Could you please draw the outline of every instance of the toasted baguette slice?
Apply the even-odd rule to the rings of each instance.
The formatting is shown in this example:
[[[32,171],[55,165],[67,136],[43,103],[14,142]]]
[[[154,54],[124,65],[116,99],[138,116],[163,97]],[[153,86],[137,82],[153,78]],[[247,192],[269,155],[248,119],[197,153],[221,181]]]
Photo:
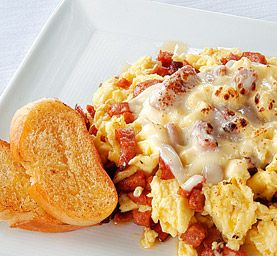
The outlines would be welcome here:
[[[58,100],[52,99],[42,99],[42,100],[29,104],[17,111],[12,121],[10,133],[11,145],[11,149],[14,159],[22,164],[28,172],[31,177],[32,184],[29,190],[31,197],[48,213],[61,221],[72,225],[85,226],[97,224],[110,215],[116,207],[118,200],[117,192],[114,185],[102,166],[99,156],[92,139],[88,132],[83,118],[72,109]]]
[[[64,224],[48,215],[42,208],[38,206],[34,200],[28,195],[28,189],[30,185],[30,177],[25,172],[22,166],[13,162],[11,155],[9,144],[0,140],[0,221],[7,221],[11,227],[15,227],[34,231],[47,232],[62,232],[74,230],[81,228],[81,227]]]

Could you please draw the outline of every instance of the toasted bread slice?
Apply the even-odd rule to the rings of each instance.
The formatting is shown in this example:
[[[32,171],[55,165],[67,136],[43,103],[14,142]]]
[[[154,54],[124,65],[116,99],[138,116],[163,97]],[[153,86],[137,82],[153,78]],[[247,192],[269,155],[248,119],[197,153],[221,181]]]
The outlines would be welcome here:
[[[11,227],[15,227],[34,231],[47,232],[62,232],[74,230],[81,228],[81,227],[65,224],[51,217],[40,207],[36,203],[28,194],[28,189],[30,185],[30,177],[25,172],[22,166],[13,162],[11,155],[9,144],[0,140],[0,219],[8,222]]]
[[[32,184],[29,190],[31,197],[48,213],[61,221],[72,225],[85,226],[97,224],[110,215],[116,207],[118,199],[117,193],[114,185],[102,166],[99,156],[92,139],[88,132],[83,118],[68,106],[57,100],[53,99],[42,99],[42,100],[29,104],[17,111],[12,121],[10,133],[12,155],[16,161],[20,162],[28,171],[28,173],[31,177]]]

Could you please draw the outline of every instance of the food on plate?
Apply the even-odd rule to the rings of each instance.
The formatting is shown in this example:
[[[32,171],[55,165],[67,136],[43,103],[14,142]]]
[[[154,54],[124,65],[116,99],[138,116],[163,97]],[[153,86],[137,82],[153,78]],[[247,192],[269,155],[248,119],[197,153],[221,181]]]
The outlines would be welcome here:
[[[276,213],[277,185],[277,59],[266,57],[260,53],[252,52],[243,52],[238,49],[208,48],[200,52],[180,53],[177,45],[171,49],[161,49],[156,60],[149,56],[143,57],[128,67],[126,71],[102,83],[94,95],[93,104],[88,107],[93,110],[88,127],[106,170],[113,173],[113,179],[119,195],[119,206],[114,215],[114,223],[118,224],[130,221],[145,228],[141,241],[142,247],[151,248],[157,241],[165,241],[173,237],[179,240],[178,255],[225,255],[259,255],[272,256],[277,255],[277,217]]]
[[[28,104],[15,113],[11,124],[10,137],[11,151],[14,161],[23,166],[30,177],[31,184],[28,188],[28,192],[31,198],[46,212],[61,222],[73,225],[82,226],[86,226],[98,224],[110,215],[117,205],[117,193],[115,187],[110,178],[103,168],[91,137],[87,130],[85,120],[75,111],[66,105],[59,101],[54,99],[45,99]]]
[[[9,143],[0,140],[0,221],[7,221],[11,227],[20,228],[33,231],[48,232],[64,232],[78,229],[82,227],[65,224],[52,217],[48,214],[29,196],[28,191],[30,184],[30,177],[25,173],[25,169],[19,164],[14,162],[11,155]]]

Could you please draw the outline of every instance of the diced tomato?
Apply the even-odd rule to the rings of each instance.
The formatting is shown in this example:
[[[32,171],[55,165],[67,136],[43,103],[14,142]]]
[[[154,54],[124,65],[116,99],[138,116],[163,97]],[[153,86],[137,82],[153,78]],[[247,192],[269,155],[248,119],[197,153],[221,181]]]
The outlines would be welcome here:
[[[193,224],[188,228],[186,232],[181,235],[181,239],[195,248],[197,248],[202,242],[205,238],[207,234],[207,232],[206,227],[202,224],[198,223],[194,223],[196,224]]]
[[[169,166],[166,164],[165,163],[160,156],[159,163],[159,167],[161,170],[161,179],[166,180],[170,179],[174,179],[175,177],[172,173]]]
[[[117,86],[124,89],[128,89],[132,83],[132,82],[124,78],[122,78],[117,82]]]
[[[167,240],[167,239],[169,236],[169,234],[165,232],[163,232],[161,227],[160,223],[156,223],[158,224],[155,224],[152,228],[154,231],[158,233],[158,237],[159,241],[163,242],[163,241]]]
[[[117,183],[117,185],[116,185],[118,190],[124,192],[128,193],[129,192],[133,192],[137,186],[140,186],[144,188],[146,184],[145,175],[143,171],[139,170],[139,171]]]
[[[173,54],[169,52],[163,51],[160,50],[159,54],[157,58],[157,60],[161,62],[163,67],[169,67],[171,64],[173,60],[172,61]]]
[[[114,224],[125,223],[125,222],[129,222],[133,219],[133,215],[132,211],[128,211],[128,212],[121,213],[120,211],[120,213],[116,213],[113,219]]]
[[[119,142],[120,146],[120,156],[119,160],[118,165],[121,170],[127,167],[129,162],[136,154],[136,144],[135,133],[133,129],[131,128],[119,128],[115,130],[115,137],[118,142]]]
[[[151,206],[152,200],[152,198],[147,196],[148,192],[147,194],[144,190],[141,195],[138,197],[134,196],[133,192],[129,192],[127,195],[132,201],[141,205],[147,205]]]
[[[242,58],[238,55],[231,53],[228,57],[224,58],[221,59],[221,62],[224,66],[228,61],[233,60],[237,61],[241,59]]]
[[[87,105],[86,107],[87,111],[90,115],[93,119],[94,118],[96,110],[95,112],[95,110],[94,106],[90,105]]]
[[[126,123],[127,124],[132,123],[135,119],[135,117],[132,112],[124,112],[123,115],[124,119]]]
[[[169,68],[161,66],[162,65],[156,65],[156,66],[153,71],[154,74],[157,74],[163,77],[170,74],[170,72]]]
[[[96,136],[96,135],[98,131],[98,130],[95,125],[91,125],[89,129],[89,133],[92,135]]]
[[[145,188],[147,191],[151,191],[151,185],[150,185],[153,179],[153,176],[149,176],[146,181],[146,188]]]
[[[267,65],[265,64],[267,64],[266,57],[260,53],[256,52],[243,52],[243,53],[242,57],[246,57],[247,58],[253,62],[257,62],[263,64]]]
[[[235,251],[231,249],[226,246],[225,245],[222,252],[222,256],[247,256],[247,255],[243,250]]]
[[[208,229],[208,233],[207,236],[203,242],[204,247],[207,248],[212,248],[212,244],[213,242],[217,242],[218,243],[223,242],[223,239],[219,230],[214,226]]]
[[[134,223],[141,226],[147,227],[151,227],[151,226],[153,222],[151,218],[151,211],[147,211],[143,212],[138,211],[138,209],[134,209],[133,211],[133,215]]]
[[[194,188],[191,192],[189,197],[188,204],[189,208],[192,209],[197,212],[202,212],[204,208],[205,202],[205,197],[202,191],[199,189]]]
[[[200,255],[201,256],[215,256],[215,255],[212,249],[210,248],[206,248],[203,250],[202,251]]]
[[[147,80],[143,82],[137,84],[135,88],[133,93],[134,97],[135,97],[141,93],[142,92],[149,87],[151,87],[153,85],[161,82],[161,80],[157,79],[151,79]]]

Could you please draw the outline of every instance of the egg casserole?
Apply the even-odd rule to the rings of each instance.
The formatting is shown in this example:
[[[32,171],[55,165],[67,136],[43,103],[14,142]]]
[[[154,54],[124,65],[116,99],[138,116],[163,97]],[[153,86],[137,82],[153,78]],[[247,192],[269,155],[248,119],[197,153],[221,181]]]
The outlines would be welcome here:
[[[208,48],[196,53],[186,53],[180,50],[180,45],[176,45],[172,49],[160,50],[157,59],[147,56],[141,58],[120,74],[101,84],[94,95],[93,104],[87,107],[92,119],[89,129],[107,172],[112,173],[119,195],[119,205],[113,217],[115,223],[132,221],[136,224],[145,227],[140,244],[145,248],[149,248],[158,242],[174,238],[178,240],[178,256],[209,255],[254,255],[277,256],[277,129],[277,58],[269,58],[259,53],[251,52],[243,52],[238,49]]]

